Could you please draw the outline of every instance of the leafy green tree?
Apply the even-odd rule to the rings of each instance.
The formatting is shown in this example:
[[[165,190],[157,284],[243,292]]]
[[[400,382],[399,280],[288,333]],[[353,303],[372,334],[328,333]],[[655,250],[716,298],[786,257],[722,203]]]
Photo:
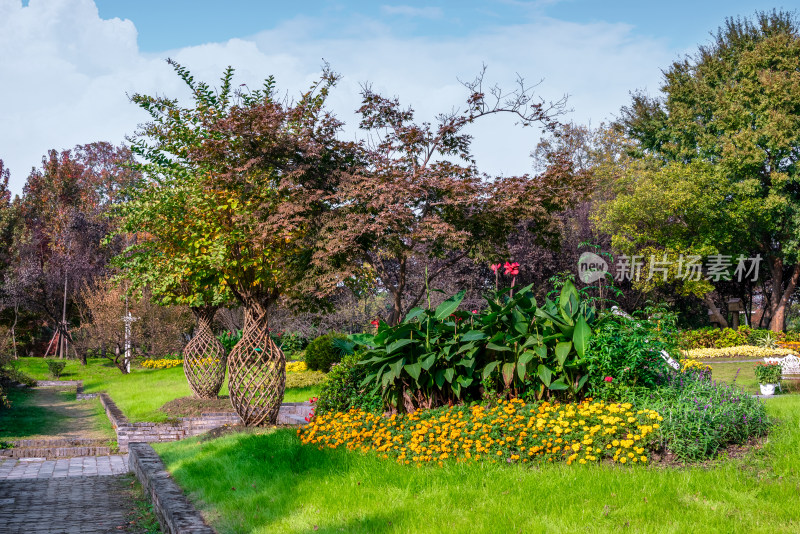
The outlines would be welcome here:
[[[775,331],[783,330],[786,307],[800,280],[800,187],[798,172],[800,149],[800,27],[794,14],[775,12],[758,14],[752,19],[728,19],[709,45],[701,46],[695,55],[675,62],[666,70],[660,97],[652,98],[636,93],[630,106],[623,108],[620,124],[638,144],[639,157],[664,166],[656,170],[650,166],[628,174],[627,190],[608,205],[601,216],[617,242],[656,245],[671,253],[723,254],[732,256],[760,254],[769,269],[770,328]]]
[[[355,272],[343,255],[319,254],[321,217],[333,210],[339,178],[353,163],[351,146],[335,139],[341,125],[324,107],[328,93],[339,77],[325,68],[321,79],[295,101],[276,98],[274,80],[269,77],[260,90],[232,90],[233,69],[227,68],[217,91],[196,80],[180,64],[169,62],[191,91],[194,105],[182,107],[177,100],[136,94],[132,100],[150,114],[151,121],[141,127],[132,140],[132,150],[142,158],[141,170],[149,181],[125,209],[126,231],[140,233],[124,261],[142,280],[156,285],[162,295],[213,303],[227,291],[246,308],[243,338],[232,351],[230,388],[233,403],[259,389],[267,396],[239,413],[248,425],[276,420],[285,382],[284,357],[268,337],[268,313],[280,297],[311,308]],[[259,370],[257,364],[266,357],[270,362]]]

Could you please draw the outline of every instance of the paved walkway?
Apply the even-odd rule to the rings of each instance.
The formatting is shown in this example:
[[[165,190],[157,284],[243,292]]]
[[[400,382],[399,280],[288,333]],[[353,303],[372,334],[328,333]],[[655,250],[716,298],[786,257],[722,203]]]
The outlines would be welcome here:
[[[88,534],[116,532],[130,532],[130,521],[133,510],[132,478],[128,474],[127,456],[117,456],[64,458],[56,460],[32,459],[7,459],[0,461],[0,534],[56,534]]]
[[[128,455],[79,457],[49,460],[38,458],[8,459],[0,461],[0,481],[19,479],[42,479],[87,476],[120,475],[128,472]]]

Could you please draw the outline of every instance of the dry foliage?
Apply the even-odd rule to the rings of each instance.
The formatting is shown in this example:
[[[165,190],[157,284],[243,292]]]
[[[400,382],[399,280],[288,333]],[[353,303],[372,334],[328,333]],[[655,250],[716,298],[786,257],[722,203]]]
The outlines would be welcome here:
[[[81,325],[73,334],[78,350],[84,353],[94,352],[110,359],[123,371],[127,366],[124,359],[125,339],[125,332],[123,320],[126,308],[124,287],[114,286],[108,278],[93,286],[85,286],[81,292]],[[158,357],[168,354],[181,352],[185,342],[185,336],[191,329],[193,322],[187,306],[159,306],[151,302],[146,293],[141,299],[129,299],[128,308],[136,321],[132,322],[131,341],[134,357]]]

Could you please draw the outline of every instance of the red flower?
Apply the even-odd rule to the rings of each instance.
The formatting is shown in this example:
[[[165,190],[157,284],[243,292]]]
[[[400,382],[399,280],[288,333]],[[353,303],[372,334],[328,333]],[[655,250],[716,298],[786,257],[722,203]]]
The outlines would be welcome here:
[[[475,309],[471,311],[472,314],[476,314],[479,312],[477,311],[479,310]]]
[[[503,264],[497,263],[499,264],[491,264],[490,266],[493,271],[493,272],[497,273],[498,269],[500,269],[502,265]]]
[[[516,262],[512,263],[506,262],[504,266],[503,266],[505,270],[504,274],[506,275],[510,275],[515,276],[519,274],[519,264]]]
[[[609,383],[613,381],[613,378],[610,376],[606,376],[604,379],[604,381]]]
[[[316,402],[317,402],[318,398],[317,397],[313,397],[308,401],[312,404]]]
[[[372,325],[377,328],[378,327],[380,323],[379,320],[376,319],[371,321],[371,325]]]

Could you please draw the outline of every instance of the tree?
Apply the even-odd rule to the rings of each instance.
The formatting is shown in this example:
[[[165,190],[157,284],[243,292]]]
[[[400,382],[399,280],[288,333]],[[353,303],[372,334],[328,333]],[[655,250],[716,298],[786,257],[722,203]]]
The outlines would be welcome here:
[[[140,241],[130,252],[135,253],[138,246],[151,242],[156,247],[150,257],[164,253],[165,269],[172,269],[176,283],[183,278],[219,280],[246,309],[243,337],[231,353],[229,387],[232,403],[247,424],[275,422],[285,386],[285,359],[269,337],[269,311],[281,297],[302,306],[313,306],[319,299],[335,291],[345,276],[355,272],[349,262],[320,253],[320,215],[330,211],[340,177],[352,164],[352,150],[335,138],[341,124],[324,109],[325,99],[338,77],[326,68],[320,80],[295,102],[276,98],[273,78],[268,78],[260,90],[232,90],[233,68],[226,69],[218,91],[195,79],[180,64],[169,62],[192,92],[193,106],[185,108],[168,98],[135,94],[132,100],[150,114],[152,121],[142,126],[133,139],[132,149],[144,159],[143,172],[150,178],[128,210],[144,211],[138,231],[164,235],[156,226],[166,203],[175,207],[173,223],[179,246],[172,250],[161,241]],[[186,195],[181,201],[172,202],[176,194]]]
[[[753,19],[730,19],[717,31],[711,44],[700,47],[695,55],[673,63],[665,72],[665,79],[658,99],[635,93],[631,105],[623,109],[620,124],[645,156],[664,165],[661,170],[643,172],[626,195],[616,201],[606,214],[616,238],[640,242],[651,232],[651,242],[676,253],[691,251],[704,254],[722,254],[737,258],[739,254],[759,253],[770,269],[770,283],[766,292],[770,298],[771,330],[780,331],[784,326],[786,307],[800,279],[800,189],[798,170],[800,147],[800,27],[795,15],[776,11],[757,13]],[[645,207],[625,216],[626,205]]]
[[[429,283],[449,272],[464,258],[488,258],[500,254],[510,232],[519,221],[526,220],[538,231],[544,229],[550,213],[567,205],[582,189],[583,175],[575,172],[568,154],[552,152],[545,171],[536,176],[489,177],[480,172],[471,153],[471,136],[464,131],[467,126],[484,117],[499,114],[510,114],[523,126],[537,125],[548,131],[554,131],[565,101],[547,104],[534,100],[532,91],[520,80],[517,90],[505,93],[497,87],[485,90],[482,74],[466,85],[468,93],[465,109],[439,115],[435,125],[416,121],[413,110],[402,108],[398,100],[377,95],[368,85],[362,89],[361,127],[370,137],[364,153],[365,167],[345,176],[336,195],[343,200],[327,229],[326,252],[336,255],[357,246],[362,251],[361,264],[393,298],[388,324],[396,324],[408,309],[417,305],[425,295],[426,284],[419,284],[412,295],[407,295],[411,265],[415,263],[429,266],[426,277]]]
[[[41,169],[33,169],[27,180],[18,209],[20,223],[14,233],[12,266],[5,278],[5,286],[15,303],[20,304],[54,327],[60,355],[65,357],[71,319],[75,319],[74,306],[78,289],[85,283],[105,274],[109,257],[114,251],[114,242],[104,247],[101,243],[112,227],[112,221],[105,216],[112,203],[122,199],[118,192],[131,186],[138,178],[130,168],[132,153],[124,148],[116,148],[107,143],[94,143],[59,152],[52,150],[43,159]]]
[[[75,343],[80,351],[85,354],[90,352],[111,360],[123,374],[129,373],[129,363],[126,353],[126,348],[130,348],[132,354],[147,357],[160,357],[179,352],[184,344],[183,336],[188,331],[190,324],[188,309],[184,306],[161,306],[154,304],[145,291],[145,298],[125,302],[126,290],[109,278],[95,280],[92,285],[84,285],[80,291],[80,304],[78,308],[81,318],[81,324],[74,332]],[[128,310],[136,320],[131,325],[130,336],[126,338],[122,320]]]
[[[129,293],[144,295],[163,306],[187,305],[197,321],[194,334],[183,350],[184,371],[194,396],[201,398],[215,398],[224,382],[227,361],[224,347],[214,335],[212,325],[217,309],[233,299],[219,272],[207,265],[200,269],[194,258],[196,241],[204,232],[204,213],[195,213],[197,200],[204,192],[191,188],[197,184],[189,183],[182,186],[162,186],[160,181],[152,180],[138,189],[138,194],[115,210],[120,222],[119,234],[130,244],[122,255],[116,256],[114,263],[120,270],[116,282],[125,285]],[[137,164],[146,176],[151,176],[153,165]],[[178,168],[184,172],[191,172],[191,168],[185,166]]]
[[[19,202],[12,203],[8,184],[10,177],[10,172],[0,158],[0,283],[5,281],[11,263],[13,251],[12,246],[15,230],[19,223]],[[13,309],[13,318],[9,329],[10,343],[15,359],[17,356],[16,329],[18,321],[19,302],[11,288],[3,282],[0,286],[0,309]]]

